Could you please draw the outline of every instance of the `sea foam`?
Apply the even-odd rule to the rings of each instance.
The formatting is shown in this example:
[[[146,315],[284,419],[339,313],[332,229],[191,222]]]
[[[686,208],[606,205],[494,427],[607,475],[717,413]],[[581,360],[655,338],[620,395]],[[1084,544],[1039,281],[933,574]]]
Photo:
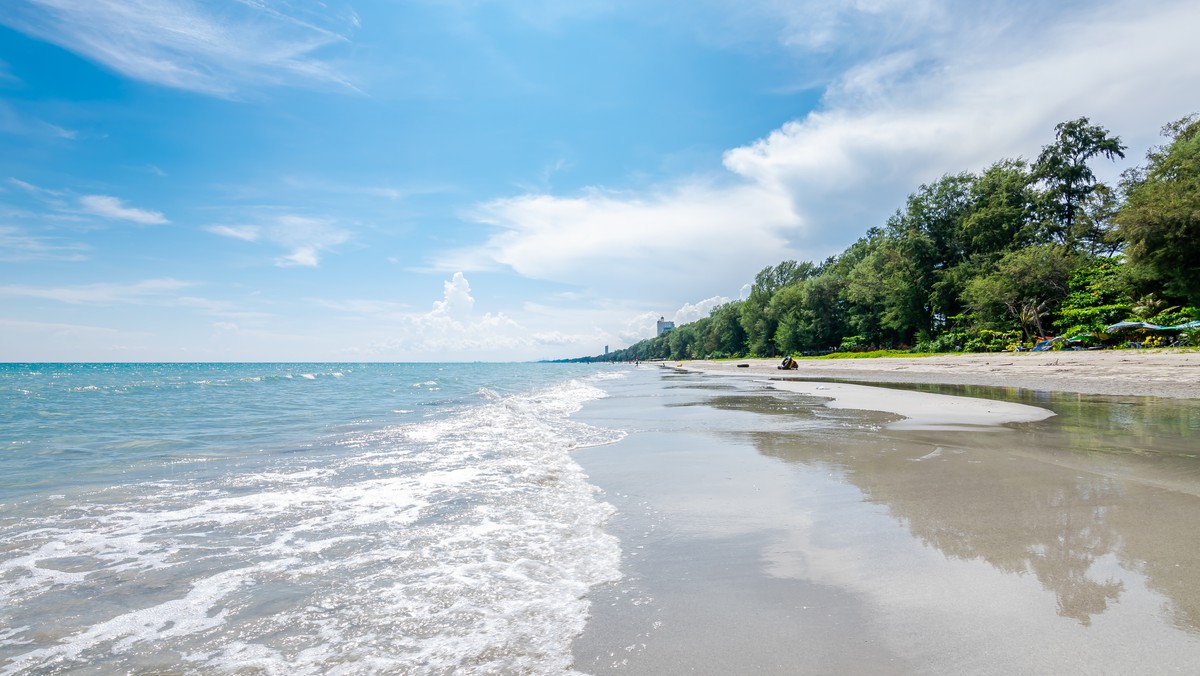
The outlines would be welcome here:
[[[233,672],[249,668],[268,673],[563,673],[571,667],[571,642],[586,623],[589,588],[619,578],[619,544],[603,527],[614,509],[600,500],[569,450],[618,440],[623,434],[570,421],[569,414],[604,392],[579,379],[524,394],[488,394],[418,422],[365,429],[333,437],[320,453],[273,455],[256,463],[230,462],[227,470],[177,478],[159,476],[122,485],[31,495],[9,502],[0,529],[0,674],[85,670]]]

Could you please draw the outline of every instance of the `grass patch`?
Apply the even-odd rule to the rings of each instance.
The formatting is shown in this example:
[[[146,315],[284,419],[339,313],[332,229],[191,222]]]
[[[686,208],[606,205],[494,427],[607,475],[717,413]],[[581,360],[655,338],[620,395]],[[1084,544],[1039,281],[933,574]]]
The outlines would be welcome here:
[[[925,352],[913,352],[905,350],[873,350],[875,351],[855,352],[836,352],[825,355],[812,357],[802,357],[799,359],[855,359],[870,358],[891,357],[908,358],[934,356],[939,353]]]

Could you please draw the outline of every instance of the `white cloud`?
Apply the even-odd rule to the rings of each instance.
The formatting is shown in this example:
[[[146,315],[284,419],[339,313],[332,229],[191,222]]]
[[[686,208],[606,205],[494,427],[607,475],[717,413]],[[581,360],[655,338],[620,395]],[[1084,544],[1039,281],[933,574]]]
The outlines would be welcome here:
[[[891,43],[913,38],[914,33],[927,33],[932,25],[939,24],[942,17],[941,3],[931,0],[804,0],[800,2],[781,2],[770,0],[757,3],[766,16],[774,16],[783,20],[777,26],[779,40],[785,45],[799,49],[816,51],[843,50],[851,40],[857,48],[871,44],[883,37]]]
[[[444,282],[444,296],[442,300],[434,303],[431,316],[446,317],[461,321],[469,317],[474,307],[474,299],[470,294],[470,285],[462,272],[456,272],[450,281]]]
[[[275,265],[282,267],[315,267],[319,265],[321,253],[349,240],[351,233],[339,227],[333,219],[317,218],[287,214],[270,217],[264,225],[211,225],[204,229],[210,233],[247,242],[265,241],[286,249],[287,253],[274,258]]]
[[[25,285],[0,285],[0,297],[18,297],[50,300],[72,304],[102,305],[143,303],[148,299],[192,286],[194,283],[168,278],[146,280],[126,284],[108,283],[55,287],[40,287]]]
[[[276,259],[276,264],[280,266],[303,266],[314,267],[318,265],[320,252],[347,241],[350,236],[348,232],[336,227],[332,220],[286,215],[278,218],[275,224],[268,229],[268,237],[275,242],[291,249],[289,254]]]
[[[0,326],[15,330],[32,330],[51,331],[67,333],[102,333],[109,334],[116,333],[116,329],[83,325],[6,319],[0,319]]]
[[[624,344],[628,345],[656,335],[657,327],[656,323],[662,315],[654,312],[643,312],[627,319],[618,334],[619,338]]]
[[[357,27],[357,17],[351,10],[336,10],[321,2],[259,0],[213,5],[182,0],[16,0],[8,4],[0,18],[1,23],[85,56],[127,76],[148,82],[203,93],[227,96],[250,84],[332,84],[349,87],[348,81],[326,62],[316,56],[318,51],[346,41],[348,33]]]
[[[373,352],[398,352],[408,355],[451,355],[458,359],[483,358],[499,358],[506,354],[511,358],[537,343],[527,329],[502,313],[486,313],[478,316],[473,312],[475,301],[471,294],[470,285],[463,273],[457,271],[450,280],[443,283],[443,299],[433,302],[431,310],[425,313],[412,313],[401,317],[399,335],[372,347]]]
[[[828,222],[821,240],[832,241],[843,227],[859,234],[898,206],[906,193],[944,173],[979,169],[1004,157],[1033,155],[1052,138],[1054,124],[1083,115],[1119,134],[1132,146],[1148,146],[1162,124],[1188,112],[1197,104],[1186,92],[1200,82],[1200,52],[1189,27],[1200,20],[1200,6],[1183,2],[1135,3],[1117,2],[1077,16],[1061,16],[1046,26],[1026,26],[1026,32],[994,34],[995,28],[960,22],[954,40],[944,37],[920,53],[890,54],[851,69],[827,91],[825,109],[788,124],[758,142],[727,152],[724,165],[731,171],[761,185],[787,191],[810,220]],[[1170,73],[1173,86],[1164,87],[1156,74]]]
[[[319,263],[319,258],[316,248],[308,246],[303,246],[295,248],[291,253],[284,256],[276,257],[275,264],[280,267],[317,267]]]
[[[26,192],[38,197],[58,197],[64,195],[63,191],[59,191],[43,188],[21,180],[16,178],[9,178],[8,183],[17,187]]]
[[[87,212],[107,219],[118,220],[124,220],[147,225],[164,224],[169,222],[161,212],[126,207],[120,199],[105,195],[86,195],[79,198],[79,202]]]
[[[257,226],[237,226],[215,225],[205,228],[208,232],[225,237],[251,242],[257,241],[261,234],[261,229]]]
[[[1200,4],[1171,0],[1150,3],[1116,0],[1083,12],[1021,4],[971,11],[948,4],[859,1],[839,4],[822,23],[835,29],[846,12],[878,14],[880,30],[901,15],[906,18],[895,48],[845,70],[828,88],[821,109],[786,124],[761,139],[725,153],[723,176],[688,179],[627,193],[595,188],[577,195],[528,194],[481,204],[471,216],[496,230],[482,246],[448,253],[438,263],[439,269],[511,269],[523,276],[574,285],[612,297],[639,297],[656,304],[700,294],[733,295],[759,268],[788,258],[817,261],[841,251],[871,227],[881,225],[916,187],[947,173],[979,170],[1006,157],[1035,155],[1052,137],[1055,123],[1085,115],[1139,149],[1154,143],[1161,125],[1196,109],[1193,93],[1200,84],[1200,48],[1192,28],[1200,23]],[[1005,8],[1030,12],[1018,22],[993,24],[983,20],[1002,16]],[[796,39],[815,50],[825,39],[816,34]],[[1096,167],[1098,175],[1115,177],[1121,166]],[[803,12],[820,12],[816,3],[802,3]]]
[[[714,296],[695,303],[686,303],[674,313],[673,320],[677,325],[681,325],[693,322],[710,315],[711,311],[716,307],[730,302],[731,299],[723,296]]]
[[[787,241],[802,225],[785,194],[745,183],[722,185],[693,180],[640,196],[594,190],[573,199],[543,195],[527,195],[483,204],[474,215],[499,230],[482,247],[450,253],[440,264],[443,268],[452,263],[474,262],[474,270],[504,265],[527,277],[579,285],[608,296],[635,295],[669,297],[701,288],[718,291],[740,287],[748,270],[755,270],[787,253]]]
[[[529,305],[520,318],[501,312],[479,312],[470,283],[464,273],[458,272],[443,282],[442,297],[431,302],[428,311],[415,312],[398,302],[377,300],[315,301],[318,305],[341,312],[340,322],[351,322],[356,327],[342,354],[356,359],[439,360],[496,360],[513,361],[580,356],[600,353],[611,337],[591,326],[584,330],[589,313],[575,308],[560,311],[543,306]]]
[[[668,318],[678,326],[696,321],[710,315],[712,309],[720,305],[730,302],[729,298],[722,296],[715,296],[694,303],[688,302],[684,304],[672,313],[657,313],[648,311],[636,314],[627,318],[618,332],[619,339],[626,345],[632,344],[647,338],[654,337],[657,332],[657,321],[661,318]]]
[[[89,250],[86,245],[78,243],[58,243],[49,238],[31,235],[15,227],[0,226],[0,262],[52,261],[82,261],[87,259],[85,252]]]

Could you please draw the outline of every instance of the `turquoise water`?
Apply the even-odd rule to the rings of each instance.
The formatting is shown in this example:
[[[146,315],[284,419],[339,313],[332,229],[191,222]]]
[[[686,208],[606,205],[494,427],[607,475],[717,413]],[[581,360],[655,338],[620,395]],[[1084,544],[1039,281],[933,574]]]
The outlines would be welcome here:
[[[624,377],[620,368],[543,364],[0,364],[0,673],[192,671],[217,673],[249,668],[264,673],[557,671],[570,667],[570,640],[583,627],[589,587],[618,577],[619,546],[602,528],[612,508],[600,501],[569,452],[577,448],[614,442],[624,432],[583,425],[568,417],[585,402],[603,396],[602,381]]]

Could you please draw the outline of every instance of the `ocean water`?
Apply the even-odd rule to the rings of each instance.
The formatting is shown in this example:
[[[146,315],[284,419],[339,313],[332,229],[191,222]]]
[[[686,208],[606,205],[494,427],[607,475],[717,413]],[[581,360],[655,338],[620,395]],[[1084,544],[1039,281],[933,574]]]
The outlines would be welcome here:
[[[583,424],[570,417],[584,402],[604,396],[604,380],[624,378],[620,368],[545,364],[0,364],[0,674],[217,673],[307,674],[370,673],[562,673],[571,670],[571,641],[585,627],[588,589],[619,578],[620,544],[603,529],[612,512],[572,458],[573,449],[616,442],[625,433]]]

